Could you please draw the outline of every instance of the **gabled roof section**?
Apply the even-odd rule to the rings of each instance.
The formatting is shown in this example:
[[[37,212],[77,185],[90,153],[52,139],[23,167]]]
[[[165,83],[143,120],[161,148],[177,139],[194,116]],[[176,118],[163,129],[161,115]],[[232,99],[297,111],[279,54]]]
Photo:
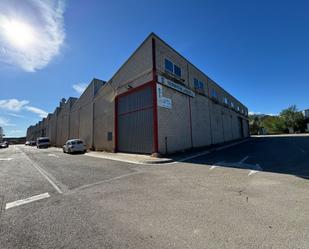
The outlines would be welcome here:
[[[74,107],[74,106],[78,104],[81,100],[87,96],[91,96],[93,97],[89,100],[92,100],[101,88],[105,85],[106,81],[101,80],[96,78],[93,78],[92,80],[84,91],[81,95],[74,103],[72,107],[73,109]]]

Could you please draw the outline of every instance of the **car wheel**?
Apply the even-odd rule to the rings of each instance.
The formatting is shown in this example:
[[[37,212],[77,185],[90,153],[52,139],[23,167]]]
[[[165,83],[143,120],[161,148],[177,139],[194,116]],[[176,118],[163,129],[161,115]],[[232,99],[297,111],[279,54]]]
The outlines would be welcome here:
[[[72,153],[70,148],[69,150],[68,148],[68,153],[71,154]]]

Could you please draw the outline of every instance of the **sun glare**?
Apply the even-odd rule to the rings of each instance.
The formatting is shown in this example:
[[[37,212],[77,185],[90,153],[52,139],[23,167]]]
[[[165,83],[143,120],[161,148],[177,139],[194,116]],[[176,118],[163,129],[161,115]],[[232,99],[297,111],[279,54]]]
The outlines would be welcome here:
[[[32,27],[29,25],[23,22],[16,20],[11,20],[6,22],[3,26],[4,30],[4,32],[8,40],[13,46],[24,49],[30,47],[35,41],[35,33]]]

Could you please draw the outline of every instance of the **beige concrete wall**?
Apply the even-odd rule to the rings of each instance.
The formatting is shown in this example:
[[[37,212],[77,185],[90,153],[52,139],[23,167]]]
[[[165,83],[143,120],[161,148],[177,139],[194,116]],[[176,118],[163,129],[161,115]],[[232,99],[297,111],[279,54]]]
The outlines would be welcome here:
[[[52,115],[50,121],[50,126],[49,130],[50,136],[51,145],[54,146],[56,145],[57,128],[57,120],[59,109],[60,108],[56,108],[56,109]]]
[[[114,129],[114,110],[115,104],[114,106],[115,93],[113,89],[110,84],[105,84],[100,91],[99,95],[95,98],[94,105],[94,137],[93,135],[94,142],[94,146],[96,150],[100,150],[113,151],[114,149],[115,134]],[[107,136],[108,132],[112,132],[112,140],[110,141],[107,140]]]
[[[70,114],[70,135],[69,139],[74,139],[79,138],[79,109],[77,108],[73,109],[73,107]]]
[[[115,91],[116,96],[117,95],[127,91],[128,84],[132,87],[136,87],[145,83],[152,80],[152,44],[151,37],[148,37],[137,49],[121,67],[107,83],[111,85]]]
[[[92,133],[93,135],[93,104],[91,100],[89,103],[84,105],[80,107],[79,112],[79,138],[82,139],[87,147],[88,148],[92,148],[93,144]]]
[[[159,152],[165,153],[165,138],[170,134],[168,153],[176,152],[193,147],[199,147],[221,143],[241,138],[239,130],[238,115],[247,120],[246,116],[239,113],[231,107],[230,102],[244,110],[244,114],[248,112],[247,108],[235,98],[183,57],[156,36],[156,56],[157,70],[158,74],[188,88],[196,93],[196,97],[190,97],[164,86],[164,97],[169,97],[172,101],[172,111],[158,106],[158,120]],[[182,73],[181,77],[171,74],[165,70],[165,59],[169,60],[182,69]],[[200,90],[194,88],[194,77],[204,83],[204,88]],[[190,98],[192,127],[192,143],[191,145],[190,123],[188,120],[190,116],[189,100]],[[212,98],[211,91],[216,90],[218,96],[216,100]],[[228,105],[224,105],[224,98],[228,99]],[[182,139],[175,139],[177,135],[182,137]],[[245,130],[246,128],[244,124],[244,133],[247,134]]]
[[[192,126],[193,143],[193,147],[198,147],[210,145],[212,142],[211,130],[210,115],[210,103],[209,99],[205,98],[206,97],[197,94],[195,99],[191,98],[190,99],[191,106]]]
[[[167,87],[163,86],[163,96],[172,99],[172,109],[168,109],[160,107],[158,107],[158,130],[159,152],[165,155],[165,152],[170,153],[192,147],[191,146],[190,121],[189,106],[188,97]]]
[[[72,107],[70,115],[70,138],[78,138],[84,140],[85,144],[88,149],[93,147],[93,114],[94,96],[97,91],[101,88],[104,83],[102,80],[93,79],[86,89]]]
[[[60,110],[57,118],[56,125],[56,141],[55,145],[59,147],[62,147],[66,141],[70,138],[70,115],[71,109],[74,103],[78,99],[74,98],[69,98],[66,102],[66,103],[61,104]]]

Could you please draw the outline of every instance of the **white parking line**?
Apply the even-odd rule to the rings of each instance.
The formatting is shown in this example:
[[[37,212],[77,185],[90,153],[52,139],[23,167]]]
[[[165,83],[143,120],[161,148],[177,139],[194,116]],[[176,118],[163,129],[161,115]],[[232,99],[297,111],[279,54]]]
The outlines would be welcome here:
[[[13,160],[13,158],[0,158],[0,161],[8,161]]]
[[[214,164],[210,167],[210,170],[212,170],[216,168],[221,166],[221,165],[225,163],[225,161],[221,161],[219,162],[218,162]]]
[[[50,197],[49,193],[45,193],[43,194],[37,195],[24,199],[23,199],[16,201],[8,203],[6,205],[5,209],[7,209],[22,205],[39,200],[43,199],[48,198]]]
[[[58,193],[62,194],[63,193],[61,189],[56,185],[57,184],[52,181],[54,180],[50,180],[52,179],[47,175],[48,174],[43,171],[45,170],[43,170],[38,166],[34,164],[32,164],[41,174],[55,189]]]
[[[260,172],[255,170],[250,170],[250,173],[249,171],[248,176],[250,176],[254,174]]]
[[[60,157],[54,154],[48,154],[48,156],[53,157],[59,158]]]
[[[247,160],[249,156],[244,157],[241,161],[240,159],[239,163],[243,163]]]
[[[54,187],[57,192],[61,194],[63,193],[62,191],[57,185],[51,178],[52,177],[49,177],[48,173],[47,173],[42,169],[32,160],[21,150],[19,151],[30,161],[32,166],[37,169],[42,176]]]

